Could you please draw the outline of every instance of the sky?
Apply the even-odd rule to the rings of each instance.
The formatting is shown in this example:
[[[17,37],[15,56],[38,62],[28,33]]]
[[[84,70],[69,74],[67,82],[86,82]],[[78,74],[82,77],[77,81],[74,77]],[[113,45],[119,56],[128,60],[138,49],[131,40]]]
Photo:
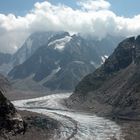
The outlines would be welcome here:
[[[20,15],[22,16],[26,14],[32,9],[34,4],[37,2],[42,2],[46,0],[11,0],[13,1],[7,0],[1,0],[0,3],[0,13],[8,14],[10,13],[14,13],[16,15]],[[135,15],[140,13],[140,7],[139,9],[140,1],[140,0],[134,0],[136,1],[130,0],[108,0],[111,4],[111,10],[115,12],[118,15],[122,16],[131,17]],[[73,8],[78,8],[77,4],[76,3],[77,0],[47,0],[53,4],[56,4],[61,3],[69,6]]]
[[[140,10],[139,6],[140,4],[140,0],[135,0],[135,2],[131,0],[11,0],[1,0],[0,3],[0,52],[4,52],[13,53],[19,48],[20,48],[28,36],[33,33],[39,31],[51,31],[49,30],[58,31],[67,31],[71,33],[79,33],[82,35],[90,35],[96,38],[101,39],[105,38],[108,35],[118,36],[122,36],[126,37],[140,34]]]

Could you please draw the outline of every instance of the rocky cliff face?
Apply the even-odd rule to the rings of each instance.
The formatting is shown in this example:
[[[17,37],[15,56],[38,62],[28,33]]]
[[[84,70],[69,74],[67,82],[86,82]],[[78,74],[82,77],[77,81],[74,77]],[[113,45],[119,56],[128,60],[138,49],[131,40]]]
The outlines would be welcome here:
[[[0,73],[4,74],[5,75],[6,75],[8,70],[11,68],[9,64],[12,58],[12,55],[11,54],[3,53],[0,52]]]
[[[12,60],[11,62],[13,66],[15,66],[21,64],[25,61],[40,47],[47,43],[51,36],[52,36],[56,33],[54,32],[36,32],[32,34],[25,40],[25,42],[24,43],[18,51],[12,56]]]
[[[10,62],[12,55],[11,54],[1,53],[0,54],[0,66],[4,64],[6,64]]]
[[[8,73],[13,67],[23,63],[25,61],[35,52],[38,48],[47,43],[50,38],[51,37],[57,33],[55,32],[37,32],[33,33],[27,38],[22,46],[18,49],[16,53],[12,54],[8,54],[0,53],[0,73],[4,74],[2,75],[7,75]]]
[[[133,119],[140,119],[140,107],[139,109],[140,103],[140,58],[140,36],[136,37],[138,38],[132,37],[127,39],[120,43],[114,52],[106,61],[102,66],[93,73],[87,76],[79,83],[75,89],[74,93],[70,98],[67,104],[77,107],[81,106],[82,107],[88,110],[90,110],[98,113],[101,115],[111,115],[117,117]]]
[[[17,112],[15,108],[11,102],[5,98],[1,91],[0,92],[0,135],[4,137],[9,137],[7,136],[11,134],[14,135],[15,135],[19,133],[24,132],[24,123],[21,117]]]
[[[7,78],[6,78],[2,75],[0,73],[0,89],[1,89],[5,90],[10,89],[11,86],[10,83]]]
[[[8,89],[10,85],[7,79],[1,75],[0,76],[0,136],[1,136],[8,139],[10,136],[11,135],[15,135],[19,133],[21,133],[25,131],[24,124],[24,123],[21,117],[17,112],[13,104],[3,95],[2,91]]]

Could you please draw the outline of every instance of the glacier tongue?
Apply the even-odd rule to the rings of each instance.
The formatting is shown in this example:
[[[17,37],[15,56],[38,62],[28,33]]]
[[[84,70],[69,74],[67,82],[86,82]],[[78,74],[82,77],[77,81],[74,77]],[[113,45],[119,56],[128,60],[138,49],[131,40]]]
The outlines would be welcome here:
[[[94,114],[92,114],[84,113],[72,110],[69,109],[62,104],[63,100],[71,95],[71,93],[67,93],[63,94],[55,94],[33,99],[17,101],[13,101],[14,105],[20,109],[27,110],[43,114],[53,118],[61,122],[62,126],[60,128],[60,133],[58,137],[58,134],[54,135],[53,139],[51,140],[64,140],[68,139],[75,140],[113,140],[111,139],[119,140],[123,140],[121,133],[121,129],[119,125],[118,125],[114,122],[109,120],[102,117],[99,117]]]

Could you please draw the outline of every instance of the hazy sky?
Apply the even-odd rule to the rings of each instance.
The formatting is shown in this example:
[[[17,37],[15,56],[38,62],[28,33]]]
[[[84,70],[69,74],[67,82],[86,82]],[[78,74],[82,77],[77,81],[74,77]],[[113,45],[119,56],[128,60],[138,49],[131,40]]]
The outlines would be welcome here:
[[[106,37],[107,35],[120,36],[126,36],[124,37],[140,34],[140,10],[139,6],[140,4],[140,0],[134,0],[136,1],[128,0],[50,0],[46,1],[42,0],[0,0],[0,51],[5,52],[13,53],[23,44],[25,40],[31,33],[39,31],[47,31],[51,30],[56,31],[67,31],[73,33],[79,33],[85,35],[90,35],[99,39]]]

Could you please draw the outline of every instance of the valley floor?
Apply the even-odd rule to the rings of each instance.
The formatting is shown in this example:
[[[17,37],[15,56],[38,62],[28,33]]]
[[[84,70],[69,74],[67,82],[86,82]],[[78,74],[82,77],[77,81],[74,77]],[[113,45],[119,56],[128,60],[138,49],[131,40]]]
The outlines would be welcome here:
[[[68,98],[71,94],[72,93],[67,93],[63,94],[56,94],[40,97],[37,96],[38,98],[22,100],[18,100],[13,102],[16,107],[21,110],[20,112],[21,114],[29,124],[30,127],[25,134],[26,135],[20,135],[10,140],[30,140],[31,138],[35,140],[140,140],[140,122],[138,121],[132,121],[120,120],[115,122],[105,118],[96,116],[95,114],[79,112],[80,111],[75,111],[64,106],[64,99]],[[45,128],[42,129],[42,127],[45,127],[47,123],[50,128],[51,129]],[[47,122],[48,123],[40,121],[39,120],[45,119],[46,117]],[[37,115],[36,117],[36,113],[39,113]],[[33,119],[34,123],[31,121]],[[22,111],[25,110],[27,111]],[[32,112],[27,112],[30,111]],[[35,126],[32,125],[34,124]],[[41,123],[41,128],[40,126]]]
[[[41,92],[31,91],[27,90],[29,91],[26,91],[14,89],[10,89],[12,90],[8,90],[7,93],[6,91],[4,95],[10,100],[12,101],[15,100],[19,100],[28,99],[40,97],[50,94],[51,93],[42,91]]]
[[[53,136],[52,140],[115,140],[123,140],[120,126],[114,122],[109,120],[102,117],[99,117],[94,114],[85,113],[72,110],[68,109],[67,107],[63,106],[63,100],[71,95],[70,93],[67,93],[63,94],[55,94],[33,99],[16,101],[13,102],[15,106],[21,110],[26,110],[43,114],[50,117],[51,118],[60,122],[59,135],[58,133]]]

